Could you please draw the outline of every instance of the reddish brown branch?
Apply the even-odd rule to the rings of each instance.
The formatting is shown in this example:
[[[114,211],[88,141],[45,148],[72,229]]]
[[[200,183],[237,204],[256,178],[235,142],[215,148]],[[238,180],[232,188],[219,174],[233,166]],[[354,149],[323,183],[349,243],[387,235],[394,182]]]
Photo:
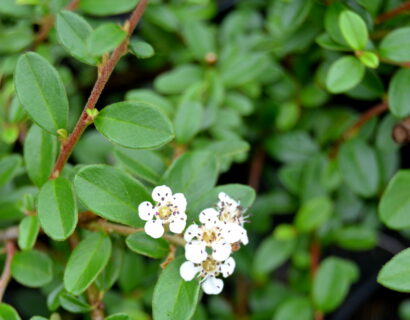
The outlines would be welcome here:
[[[250,186],[258,192],[259,188],[265,157],[265,153],[263,149],[259,147],[257,147],[251,161],[250,173],[249,176],[248,185]]]
[[[54,25],[55,23],[55,17],[50,15],[43,18],[42,23],[41,21],[40,29],[35,38],[33,46],[35,48],[47,38],[50,31]],[[74,11],[78,5],[80,1],[81,0],[73,0],[64,8],[67,10]]]
[[[79,139],[86,128],[93,120],[88,116],[87,111],[88,109],[93,110],[105,86],[115,67],[122,56],[127,52],[129,39],[136,27],[136,26],[141,18],[147,4],[149,0],[141,0],[134,10],[129,20],[124,24],[124,28],[127,30],[127,37],[114,51],[106,62],[100,67],[98,76],[87,102],[81,115],[73,131],[67,139],[62,144],[60,153],[49,179],[54,179],[58,177]]]
[[[3,272],[0,278],[0,302],[2,301],[5,291],[11,278],[11,265],[13,257],[15,253],[16,249],[15,245],[13,241],[9,240],[10,241],[6,241],[6,243],[5,247],[7,256],[6,259],[4,267]]]
[[[99,291],[94,283],[87,290],[87,296],[89,304],[92,306],[91,317],[92,320],[104,320],[104,313],[103,292]]]
[[[403,13],[408,10],[410,10],[410,1],[407,1],[396,8],[390,11],[384,13],[378,16],[375,21],[376,24],[379,24],[396,16]]]
[[[371,108],[361,115],[359,119],[350,127],[345,131],[339,140],[337,140],[333,148],[330,153],[330,157],[334,158],[337,154],[341,144],[345,141],[353,137],[360,129],[366,123],[373,118],[387,111],[388,109],[388,105],[386,101],[384,101]]]

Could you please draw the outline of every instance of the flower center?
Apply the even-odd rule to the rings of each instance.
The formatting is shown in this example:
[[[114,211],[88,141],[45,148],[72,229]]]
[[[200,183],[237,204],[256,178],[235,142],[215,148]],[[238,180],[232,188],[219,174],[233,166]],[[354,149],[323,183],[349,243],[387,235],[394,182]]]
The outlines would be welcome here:
[[[171,211],[170,207],[166,206],[163,206],[158,209],[159,217],[164,220],[165,219],[167,219],[172,213],[172,209]]]
[[[216,234],[215,230],[205,230],[202,236],[202,240],[206,242],[206,243],[210,243],[214,242],[217,238],[217,234]]]
[[[209,258],[202,263],[202,267],[204,271],[210,273],[210,272],[214,272],[217,268],[218,265],[216,261],[210,258]]]

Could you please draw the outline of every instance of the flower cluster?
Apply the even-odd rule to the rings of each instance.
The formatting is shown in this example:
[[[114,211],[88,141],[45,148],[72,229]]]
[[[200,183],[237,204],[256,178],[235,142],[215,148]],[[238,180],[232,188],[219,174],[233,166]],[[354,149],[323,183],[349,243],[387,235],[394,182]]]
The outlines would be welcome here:
[[[231,198],[226,194],[222,192],[218,196],[218,201],[215,208],[207,208],[199,214],[200,225],[192,224],[185,230],[184,237],[186,242],[185,249],[185,256],[187,260],[180,266],[180,276],[187,281],[191,281],[196,275],[200,278],[203,291],[208,294],[219,294],[223,288],[223,280],[216,277],[220,275],[227,277],[233,273],[236,264],[231,255],[234,248],[241,243],[246,245],[248,241],[247,233],[243,226],[245,222],[244,210],[239,203]],[[152,193],[152,197],[156,204],[154,205],[147,201],[141,203],[138,208],[140,218],[146,221],[144,229],[147,234],[154,238],[160,238],[164,233],[166,228],[174,233],[181,234],[185,229],[187,217],[185,211],[188,203],[182,193],[172,194],[172,190],[166,186],[157,186]]]

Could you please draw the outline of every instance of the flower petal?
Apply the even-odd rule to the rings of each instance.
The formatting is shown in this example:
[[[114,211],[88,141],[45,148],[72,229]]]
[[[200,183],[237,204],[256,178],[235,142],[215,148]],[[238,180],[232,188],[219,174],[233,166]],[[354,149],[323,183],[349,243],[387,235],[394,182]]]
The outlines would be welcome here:
[[[246,232],[243,227],[242,227],[236,223],[227,223],[223,225],[222,230],[222,236],[226,241],[230,243],[234,243],[240,241],[242,235],[244,231]]]
[[[234,270],[236,265],[235,260],[231,257],[229,257],[221,266],[221,272],[223,276],[223,277],[227,277],[231,275],[232,274]]]
[[[164,233],[164,228],[162,224],[161,220],[150,220],[145,224],[144,229],[147,234],[153,238],[160,238]]]
[[[155,201],[160,202],[166,201],[169,200],[172,196],[172,192],[170,188],[168,186],[162,185],[163,186],[158,186],[153,189],[152,193],[152,197]]]
[[[243,227],[243,232],[242,230],[240,241],[245,245],[247,245],[249,241],[248,238],[247,232]]]
[[[221,241],[219,241],[212,244],[212,250],[213,248],[212,256],[215,260],[219,261],[223,261],[227,259],[230,256],[232,249],[231,245],[229,243]]]
[[[185,197],[182,193],[177,193],[173,195],[172,200],[173,205],[177,207],[179,211],[180,212],[184,213],[186,209],[187,203],[187,201]]]
[[[173,219],[169,225],[169,228],[171,232],[178,234],[182,233],[185,228],[186,224],[186,218],[184,219],[183,217],[179,217],[179,215]]]
[[[200,222],[206,225],[215,225],[219,220],[218,218],[219,212],[212,208],[208,208],[204,210],[199,214],[199,218]]]
[[[221,293],[222,290],[224,285],[223,280],[215,278],[214,276],[208,276],[202,283],[202,288],[205,293],[211,295],[215,295]]]
[[[185,255],[186,259],[195,263],[200,263],[205,260],[206,260],[207,257],[206,246],[204,242],[195,240],[195,241],[188,242],[185,246]]]
[[[141,203],[140,204],[138,207],[138,213],[140,218],[145,221],[151,220],[154,214],[155,214],[155,210],[153,206],[150,202],[146,201],[145,201]]]
[[[188,242],[192,240],[193,238],[198,237],[201,235],[201,229],[195,224],[191,224],[186,230],[184,234],[184,240]]]
[[[195,266],[193,262],[189,261],[185,261],[180,267],[180,274],[182,278],[186,281],[191,281],[199,271],[199,268]]]

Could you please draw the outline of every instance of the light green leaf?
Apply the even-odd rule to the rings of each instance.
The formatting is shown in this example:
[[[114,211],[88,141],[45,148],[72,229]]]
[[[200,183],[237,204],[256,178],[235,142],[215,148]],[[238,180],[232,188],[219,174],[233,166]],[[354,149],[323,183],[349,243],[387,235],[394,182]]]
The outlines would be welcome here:
[[[74,313],[84,313],[88,312],[92,310],[92,306],[91,306],[86,302],[84,298],[80,296],[78,297],[75,296],[67,292],[62,292],[59,296],[59,301],[62,307],[68,311]]]
[[[352,11],[348,10],[343,10],[340,15],[338,21],[339,27],[344,38],[351,48],[355,50],[363,50],[365,47],[368,40],[368,33],[366,25],[362,18],[356,13]]]
[[[363,51],[358,57],[361,62],[366,66],[370,68],[377,68],[379,65],[379,60],[378,56],[374,53],[369,51]]]
[[[129,235],[126,239],[126,243],[129,248],[133,251],[140,254],[153,258],[160,258],[165,256],[169,251],[169,246],[167,241],[161,238],[155,239],[149,236],[144,232],[140,232]]]
[[[74,231],[78,220],[76,200],[71,182],[65,178],[61,177],[46,182],[41,189],[38,196],[38,216],[42,227],[45,233],[55,240],[64,240],[70,236]]]
[[[57,152],[57,140],[55,136],[51,135],[33,123],[28,133],[24,142],[24,159],[28,174],[30,178],[37,186],[41,187],[47,180],[52,170]]]
[[[95,120],[95,125],[98,131],[100,132],[110,140],[124,147],[139,149],[152,148],[157,148],[171,141],[174,137],[173,128],[166,116],[162,114],[159,110],[146,103],[129,101],[112,104],[106,107],[101,111]]]
[[[199,151],[197,152],[188,152],[179,157],[167,170],[162,179],[162,183],[170,187],[174,193],[179,192],[184,193],[188,201],[187,203],[196,201],[200,196],[211,189],[215,185],[218,174],[217,162],[215,157],[211,153]]]
[[[410,184],[410,170],[401,170],[395,174],[395,175],[389,183],[381,198],[379,205],[379,214],[380,218],[389,228],[401,230],[410,228],[410,188],[408,187]]]
[[[13,307],[9,305],[4,303],[0,303],[0,319],[3,320],[21,320],[20,316],[18,314]]]
[[[388,262],[382,268],[378,275],[377,281],[384,286],[388,288],[396,291],[405,292],[410,292],[410,270],[409,266],[410,262],[410,248],[407,248],[396,255]]]
[[[199,82],[202,76],[202,70],[196,66],[192,65],[181,65],[170,71],[163,73],[155,79],[154,84],[155,89],[159,92],[165,94],[177,94],[181,93],[188,87],[194,83]]]
[[[326,86],[329,91],[333,93],[341,93],[353,88],[360,83],[365,73],[365,68],[363,64],[356,58],[352,56],[344,56],[335,61],[331,66],[328,72],[326,79]]]
[[[393,78],[391,79],[388,91],[388,97],[389,109],[396,117],[403,118],[409,115],[410,113],[410,70],[402,68],[398,70],[393,76]]]
[[[52,262],[50,258],[44,253],[36,250],[26,251],[16,253],[12,260],[11,269],[11,273],[14,279],[18,282],[26,286],[31,287],[41,287],[48,283],[52,280],[53,275],[52,268]]]
[[[410,27],[400,28],[396,29],[391,32],[385,37],[383,39],[380,44],[379,50],[380,54],[383,58],[389,59],[396,62],[408,62],[410,58]]]
[[[150,104],[155,107],[161,110],[165,114],[169,116],[174,113],[174,108],[172,104],[165,98],[154,91],[149,89],[135,89],[127,92],[125,98],[129,101],[141,101]]]
[[[96,56],[100,56],[115,49],[118,45],[124,41],[127,35],[126,31],[124,30],[118,25],[114,23],[107,23],[101,25],[93,31],[90,34],[87,39],[87,44],[88,50],[92,55]]]
[[[63,10],[57,15],[56,28],[59,41],[69,54],[86,64],[95,65],[97,61],[92,57],[88,49],[86,40],[92,32],[92,28],[84,18],[77,14],[71,11]]]
[[[104,319],[107,320],[131,320],[131,318],[125,313],[117,313],[119,314],[115,314],[110,316]]]
[[[181,320],[187,320],[191,318],[195,311],[199,295],[199,281],[195,279],[188,282],[182,279],[179,272],[180,266],[185,259],[181,257],[172,261],[162,272],[155,287],[152,301],[153,317],[156,320],[172,320],[176,319]]]
[[[335,233],[335,240],[337,245],[345,249],[354,251],[359,250],[368,250],[373,248],[377,243],[377,234],[375,230],[368,227],[357,225],[351,225],[353,226],[348,226],[337,229]]]
[[[83,12],[87,14],[98,16],[109,16],[127,12],[132,10],[138,2],[138,0],[117,0],[114,2],[111,0],[81,0],[79,4],[79,9]]]
[[[137,227],[143,226],[142,222],[137,213],[137,208],[140,203],[149,199],[149,195],[143,186],[137,181],[133,179],[122,171],[107,165],[91,165],[80,170],[75,177],[74,184],[76,192],[81,201],[93,212],[102,217],[109,220]]]
[[[273,320],[311,320],[313,317],[313,309],[309,299],[302,297],[292,297],[287,299],[282,303],[278,307]]]
[[[364,197],[370,197],[376,194],[379,188],[380,177],[378,164],[375,152],[370,146],[363,141],[358,139],[354,139],[343,144],[338,154],[338,162],[342,177],[349,187],[357,194]]]
[[[329,198],[325,197],[317,197],[311,199],[304,203],[297,213],[295,221],[296,226],[300,231],[305,232],[310,232],[316,229],[325,223],[330,217],[332,213],[333,209],[333,205]]]
[[[136,56],[141,59],[146,59],[152,57],[155,53],[154,48],[148,43],[143,41],[131,40],[129,44],[129,47],[132,53]]]
[[[199,131],[201,127],[202,120],[203,114],[203,108],[200,102],[196,101],[185,101],[179,106],[174,119],[175,135],[176,140],[178,143],[185,144],[189,142]]]
[[[21,250],[31,250],[36,242],[37,236],[39,232],[40,226],[37,216],[26,216],[26,217],[22,219],[19,225],[18,242],[18,244]]]
[[[18,60],[15,72],[15,85],[18,96],[26,111],[35,122],[43,128],[53,134],[56,134],[57,130],[62,128],[66,128],[68,117],[68,101],[65,88],[61,79],[55,68],[44,58],[33,52],[29,52],[22,55]]]
[[[202,22],[197,20],[190,20],[184,25],[182,34],[187,45],[190,50],[198,61],[204,61],[207,54],[210,53],[216,53],[215,37],[210,27]]]
[[[22,161],[21,157],[20,156],[16,154],[12,154],[4,157],[0,159],[0,187],[6,184],[13,179],[21,165]]]
[[[64,274],[64,285],[67,291],[73,294],[78,295],[85,291],[92,282],[96,279],[98,275],[104,268],[108,261],[111,254],[111,242],[109,236],[98,232],[95,232],[83,239],[70,255]]]

